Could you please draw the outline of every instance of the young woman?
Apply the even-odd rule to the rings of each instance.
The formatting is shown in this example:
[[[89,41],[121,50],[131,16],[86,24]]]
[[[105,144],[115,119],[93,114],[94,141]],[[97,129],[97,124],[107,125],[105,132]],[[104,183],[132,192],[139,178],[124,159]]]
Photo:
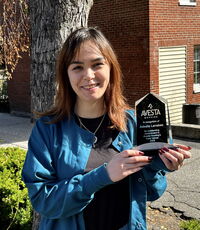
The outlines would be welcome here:
[[[147,156],[142,152],[132,149],[136,145],[135,136],[135,118],[134,113],[127,104],[122,94],[121,85],[121,70],[115,54],[108,41],[100,31],[94,28],[81,28],[72,33],[63,45],[57,64],[57,89],[55,103],[53,109],[43,114],[41,118],[37,120],[29,140],[29,146],[23,170],[23,178],[28,188],[31,201],[34,208],[41,216],[40,230],[127,230],[146,229],[146,201],[158,199],[165,191],[166,185],[165,173],[179,168],[182,164],[184,159],[190,157],[189,147],[179,146],[178,150],[161,149],[159,154],[154,158]]]

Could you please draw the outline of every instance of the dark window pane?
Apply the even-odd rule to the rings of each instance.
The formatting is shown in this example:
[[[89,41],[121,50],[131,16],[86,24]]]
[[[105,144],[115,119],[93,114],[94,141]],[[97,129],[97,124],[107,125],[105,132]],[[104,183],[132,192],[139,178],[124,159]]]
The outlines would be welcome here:
[[[200,46],[196,46],[194,50],[194,60],[200,60]]]
[[[196,72],[200,72],[200,61],[196,61],[195,63],[195,67],[194,71]]]
[[[197,82],[195,82],[200,84],[200,73],[197,73]]]

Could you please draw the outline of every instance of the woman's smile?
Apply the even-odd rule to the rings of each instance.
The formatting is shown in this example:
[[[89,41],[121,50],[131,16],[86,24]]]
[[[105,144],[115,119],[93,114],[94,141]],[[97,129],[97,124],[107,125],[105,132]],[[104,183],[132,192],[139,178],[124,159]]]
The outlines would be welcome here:
[[[100,83],[92,83],[94,84],[90,84],[88,85],[82,86],[83,89],[90,90],[94,90],[100,86]]]

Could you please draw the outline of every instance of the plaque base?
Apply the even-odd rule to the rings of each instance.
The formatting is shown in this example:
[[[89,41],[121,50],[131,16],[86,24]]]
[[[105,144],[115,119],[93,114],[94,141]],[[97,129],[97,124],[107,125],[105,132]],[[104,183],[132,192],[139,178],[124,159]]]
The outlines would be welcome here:
[[[174,150],[178,148],[178,147],[171,144],[166,143],[162,142],[151,142],[153,143],[148,143],[142,144],[134,148],[134,149],[144,152],[144,154],[149,156],[156,155],[157,155],[159,150],[165,147],[166,148],[170,149],[174,149]]]

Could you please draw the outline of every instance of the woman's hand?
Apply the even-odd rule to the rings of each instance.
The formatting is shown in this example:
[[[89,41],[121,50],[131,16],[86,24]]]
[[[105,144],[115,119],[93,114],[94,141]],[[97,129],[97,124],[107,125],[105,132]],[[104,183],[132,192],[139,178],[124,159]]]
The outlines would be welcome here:
[[[137,150],[127,150],[115,155],[107,165],[107,171],[110,178],[113,182],[115,182],[119,181],[128,176],[140,170],[146,165],[150,163],[152,159],[152,157],[146,156],[144,156],[144,153]]]
[[[162,160],[167,168],[172,171],[174,170],[178,170],[183,164],[184,159],[190,158],[191,156],[191,152],[188,150],[191,150],[191,147],[190,147],[183,145],[178,144],[174,144],[175,147],[177,147],[177,149],[172,149],[164,148],[160,150],[159,151],[159,155]]]

